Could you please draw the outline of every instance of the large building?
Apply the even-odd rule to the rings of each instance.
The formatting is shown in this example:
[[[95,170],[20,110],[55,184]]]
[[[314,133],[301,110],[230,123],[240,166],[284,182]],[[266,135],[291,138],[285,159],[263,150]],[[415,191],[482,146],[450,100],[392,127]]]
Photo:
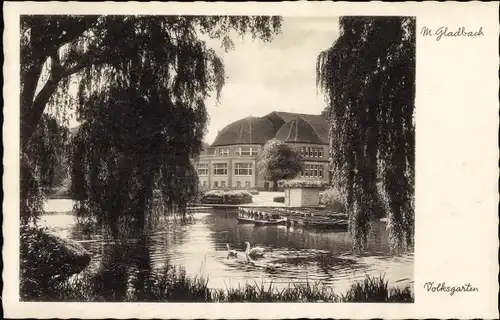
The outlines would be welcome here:
[[[259,153],[264,144],[272,138],[278,139],[301,151],[304,161],[304,169],[297,178],[328,181],[328,127],[324,113],[317,115],[280,112],[274,112],[262,117],[249,117],[239,120],[228,125],[220,131],[211,145],[205,145],[199,157],[195,162],[201,187],[209,189],[254,189],[265,190],[272,187],[272,183],[263,179],[256,170],[256,165],[259,159]]]

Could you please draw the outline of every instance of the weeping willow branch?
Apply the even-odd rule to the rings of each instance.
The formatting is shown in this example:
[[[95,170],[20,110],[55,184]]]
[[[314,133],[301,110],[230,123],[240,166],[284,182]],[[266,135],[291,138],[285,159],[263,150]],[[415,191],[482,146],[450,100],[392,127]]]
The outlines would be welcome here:
[[[229,34],[234,31],[241,36],[248,33],[267,42],[280,30],[281,17],[193,16],[24,16],[21,20],[21,89],[22,152],[26,157],[25,168],[36,167],[22,172],[22,178],[26,178],[26,186],[37,179],[36,163],[31,160],[42,156],[29,146],[48,105],[58,112],[73,108],[82,124],[74,138],[72,169],[73,190],[80,207],[98,216],[103,221],[119,221],[120,217],[143,216],[149,205],[153,186],[162,190],[167,206],[183,209],[193,191],[192,186],[196,177],[189,161],[201,149],[201,140],[206,128],[207,115],[204,101],[214,90],[219,98],[225,79],[223,61],[199,38],[200,34],[206,34],[227,44]],[[22,192],[22,201],[41,200],[39,194]],[[76,98],[70,94],[77,87]],[[186,190],[179,193],[179,185]],[[34,173],[32,180],[27,172]],[[177,155],[169,159],[168,154]]]
[[[415,91],[415,22],[414,18],[384,17],[341,17],[340,22],[341,31],[339,37],[332,47],[320,53],[317,60],[317,87],[324,93],[329,106],[330,140],[330,161],[334,171],[332,183],[341,187],[346,193],[350,218],[350,230],[354,238],[354,248],[361,251],[365,248],[371,221],[379,216],[380,210],[389,216],[391,246],[395,250],[407,250],[413,248],[414,220],[414,128],[413,116]]]

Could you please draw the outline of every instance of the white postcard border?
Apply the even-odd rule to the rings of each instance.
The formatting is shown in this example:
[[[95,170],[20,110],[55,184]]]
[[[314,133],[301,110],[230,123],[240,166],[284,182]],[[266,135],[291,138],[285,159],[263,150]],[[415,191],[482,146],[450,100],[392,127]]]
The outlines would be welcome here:
[[[3,306],[6,317],[63,318],[75,317],[82,318],[286,318],[309,317],[354,318],[473,318],[497,318],[498,268],[498,214],[498,65],[498,4],[477,2],[363,3],[288,2],[284,3],[133,3],[65,3],[5,2],[4,7],[4,123],[3,232],[4,236],[3,259]],[[277,303],[273,304],[229,303],[225,304],[157,303],[22,303],[18,301],[19,273],[19,14],[214,14],[328,16],[353,15],[396,15],[417,16],[417,33],[425,26],[435,29],[444,25],[452,29],[462,26],[473,29],[483,28],[484,36],[475,38],[459,37],[446,37],[438,41],[434,38],[417,35],[416,162],[416,205],[415,304],[343,304]],[[445,282],[450,285],[469,283],[479,288],[479,292],[450,294],[427,292],[423,286],[426,281]]]

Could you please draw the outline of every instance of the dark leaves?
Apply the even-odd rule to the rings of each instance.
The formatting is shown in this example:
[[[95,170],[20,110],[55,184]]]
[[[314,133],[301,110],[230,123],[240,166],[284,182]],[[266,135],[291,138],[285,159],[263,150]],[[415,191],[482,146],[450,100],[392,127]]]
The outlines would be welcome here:
[[[209,93],[215,90],[218,96],[224,83],[224,70],[222,61],[200,39],[196,30],[200,25],[203,31],[220,38],[232,30],[248,28],[254,34],[261,33],[264,38],[270,37],[270,32],[261,29],[268,28],[271,19],[266,17],[175,17],[107,16],[98,21],[106,31],[100,33],[100,45],[92,54],[101,55],[112,53],[102,64],[96,64],[80,73],[77,110],[82,123],[75,144],[73,171],[74,190],[80,201],[75,208],[81,217],[87,217],[89,209],[99,223],[116,224],[122,219],[139,222],[147,219],[153,206],[161,206],[165,213],[175,212],[184,214],[187,204],[197,193],[198,179],[191,162],[199,153],[208,118],[204,102]],[[159,190],[160,198],[153,198],[153,190]]]
[[[77,210],[83,217],[90,213],[103,221],[118,221],[120,217],[144,215],[144,208],[148,208],[153,188],[161,189],[168,207],[183,208],[193,193],[197,178],[189,160],[199,152],[208,117],[203,100],[215,90],[218,98],[225,80],[223,63],[199,36],[201,32],[219,40],[231,48],[231,31],[241,36],[248,33],[267,42],[281,27],[281,17],[213,16],[54,16],[24,16],[21,20],[21,111],[24,165],[21,180],[25,187],[21,195],[25,216],[35,216],[41,209],[43,194],[41,190],[45,177],[50,181],[54,153],[48,149],[57,147],[52,139],[33,137],[36,128],[45,133],[49,126],[39,120],[47,106],[51,106],[56,114],[65,114],[65,110],[73,108],[82,124],[73,139],[72,156],[72,192],[78,201]],[[37,91],[38,78],[47,79],[48,74],[50,79]],[[32,137],[35,141],[31,145],[27,143]]]
[[[272,139],[265,144],[261,152],[259,161],[257,165],[259,172],[266,180],[273,181],[277,181],[283,179],[290,179],[295,177],[303,168],[303,163],[301,154],[280,140]]]
[[[351,220],[350,229],[354,236],[356,249],[362,249],[365,244],[370,221],[375,216],[373,211],[384,203],[391,220],[391,237],[394,250],[411,248],[413,244],[414,216],[413,198],[414,194],[414,127],[413,120],[415,80],[415,22],[414,18],[396,17],[340,17],[341,34],[334,45],[320,54],[317,61],[317,86],[324,91],[330,106],[330,132],[331,162],[335,179],[333,183],[340,185],[346,191]]]

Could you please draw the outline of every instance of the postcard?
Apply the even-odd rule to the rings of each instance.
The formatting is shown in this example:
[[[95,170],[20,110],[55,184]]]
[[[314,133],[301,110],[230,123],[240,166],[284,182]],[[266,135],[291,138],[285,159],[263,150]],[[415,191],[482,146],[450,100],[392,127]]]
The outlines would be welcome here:
[[[175,318],[179,319],[382,318],[497,318],[498,232],[498,4],[473,2],[377,3],[270,2],[228,3],[112,3],[5,2],[4,9],[4,97],[3,306],[7,318]]]

